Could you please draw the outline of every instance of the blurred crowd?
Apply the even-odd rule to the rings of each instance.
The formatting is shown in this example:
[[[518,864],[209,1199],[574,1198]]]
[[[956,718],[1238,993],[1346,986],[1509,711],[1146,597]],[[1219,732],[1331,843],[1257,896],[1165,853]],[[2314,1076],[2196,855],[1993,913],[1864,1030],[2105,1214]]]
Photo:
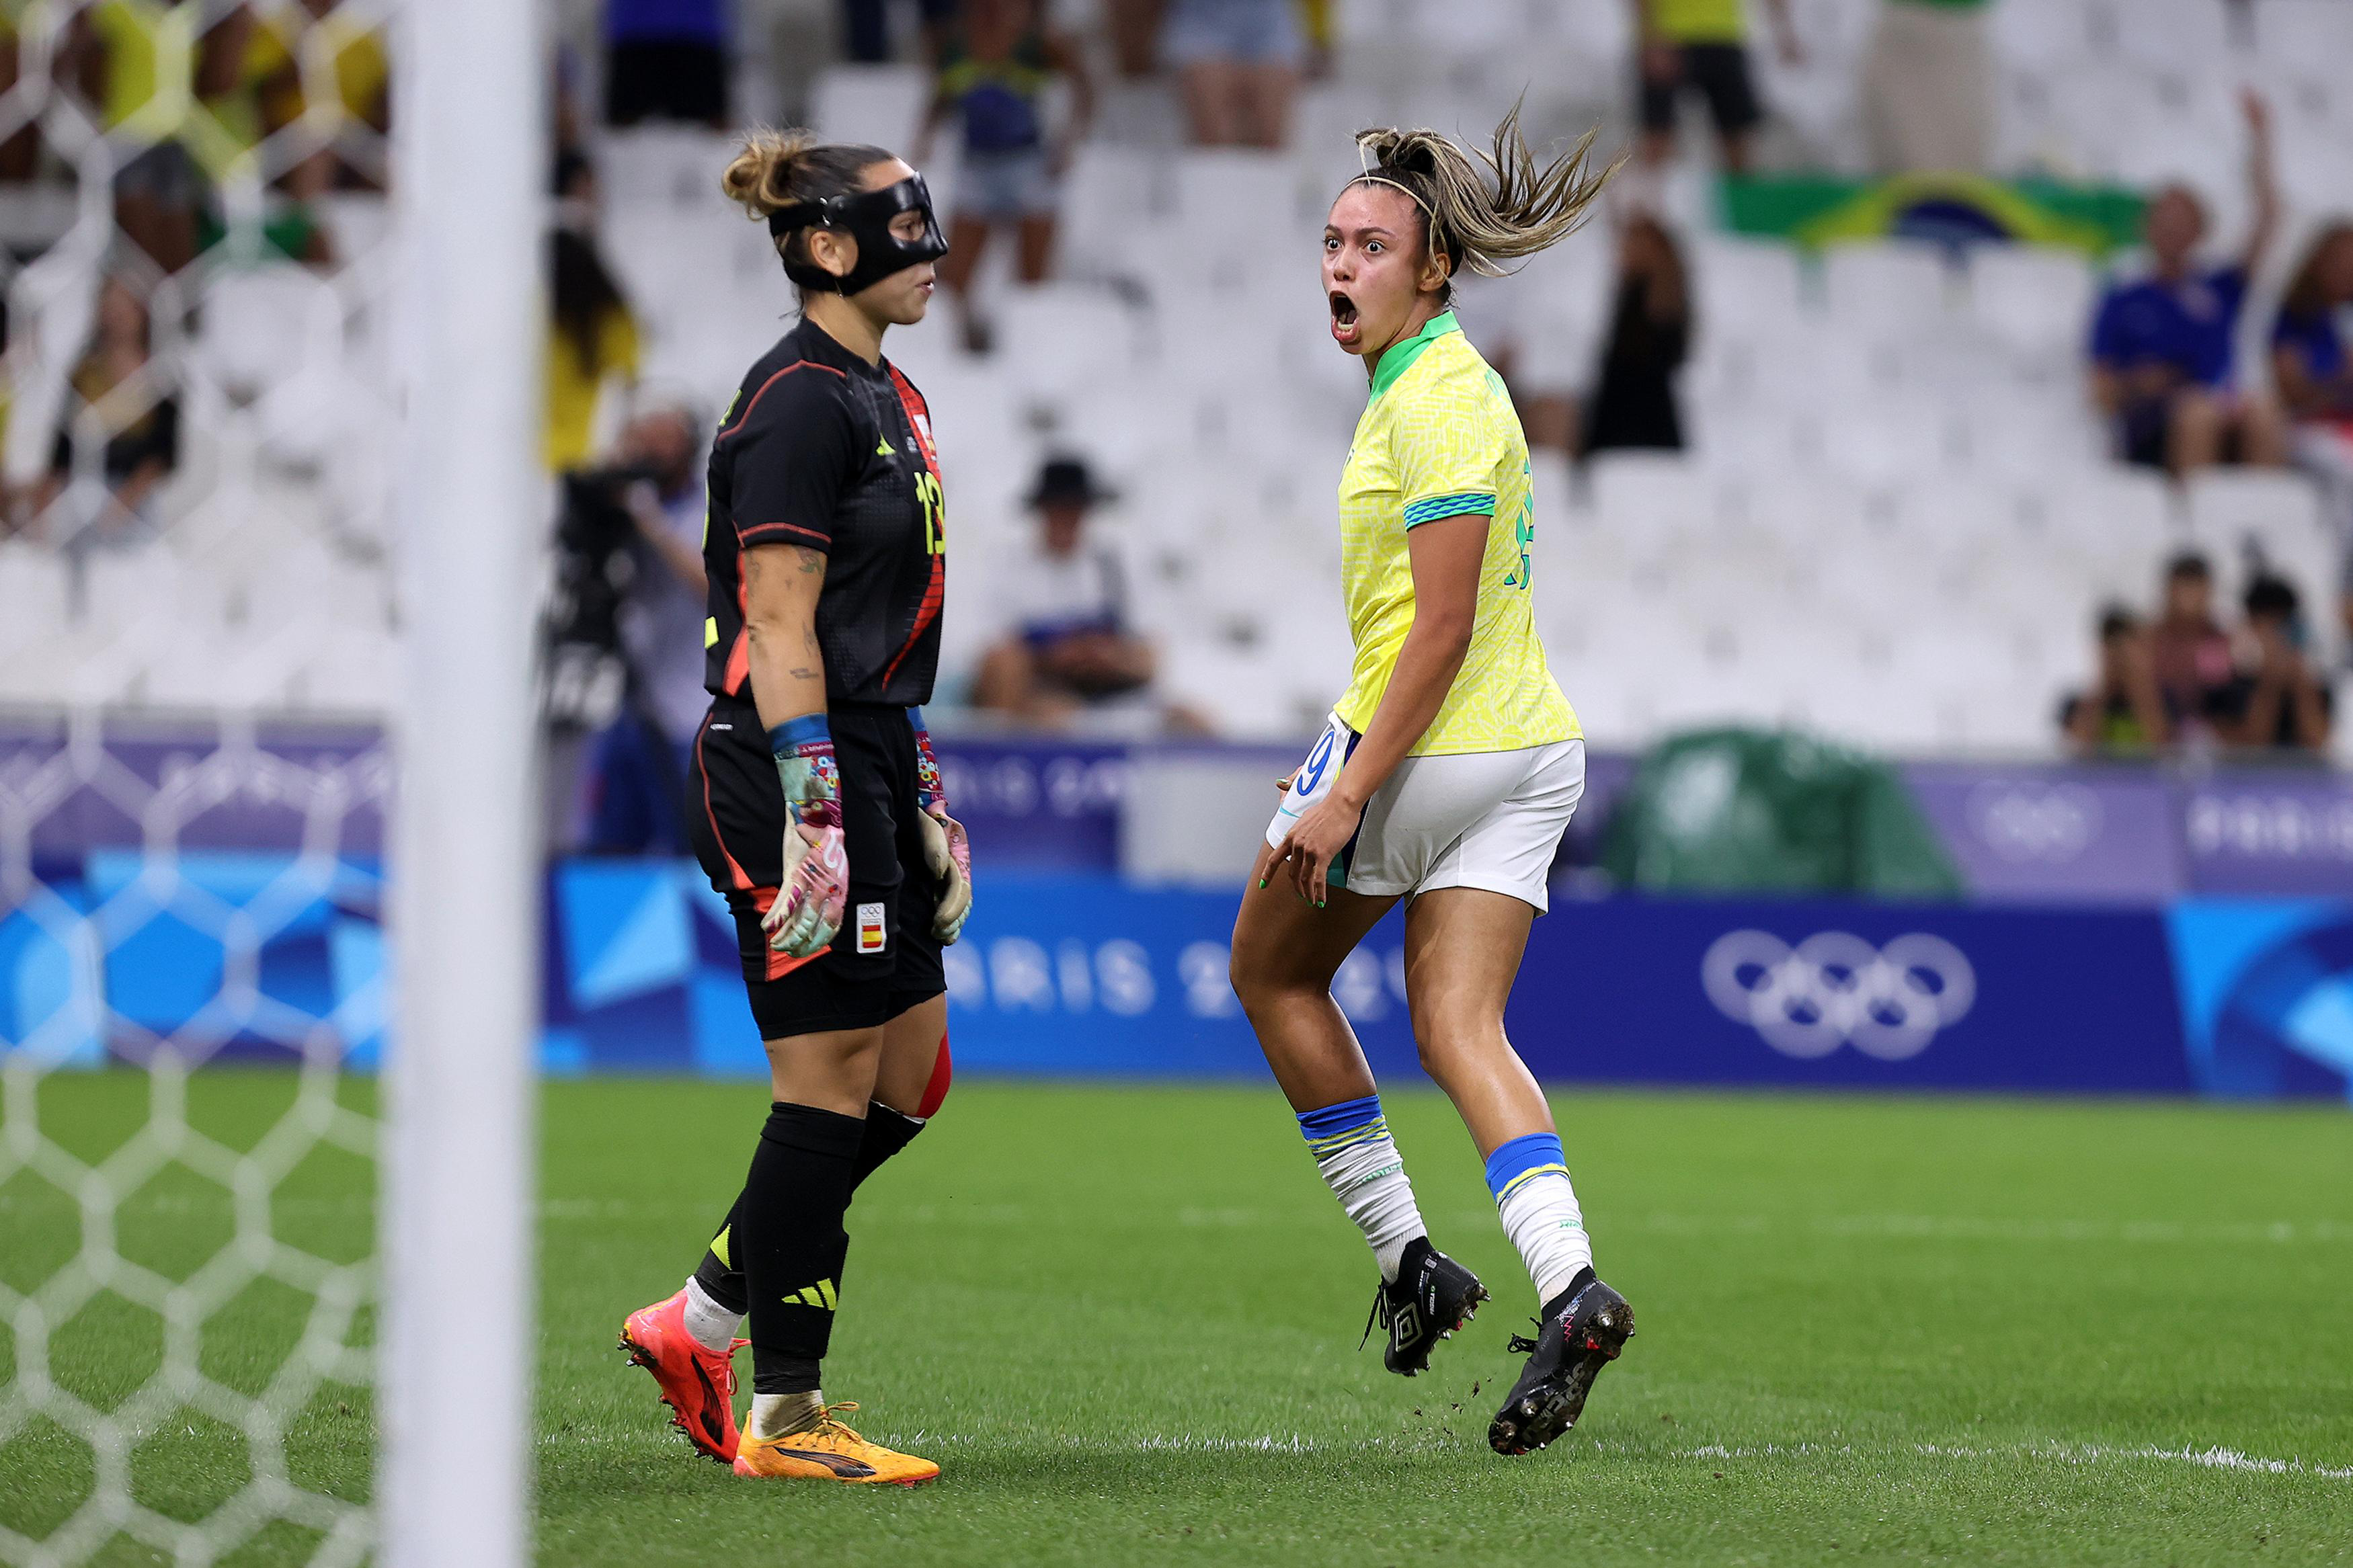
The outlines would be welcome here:
[[[2332,737],[2334,700],[2329,682],[2310,652],[2312,637],[2297,590],[2287,580],[2260,569],[2249,576],[2233,626],[2218,616],[2213,568],[2205,556],[2193,552],[2178,555],[2167,564],[2155,615],[2147,616],[2121,605],[2103,609],[2096,626],[2095,679],[2086,689],[2067,698],[2058,720],[2073,749],[2084,755],[2134,754],[2168,746],[2297,753],[2322,753]]]
[[[696,700],[701,470],[709,419],[693,389],[649,382],[646,311],[605,249],[599,166],[615,133],[663,125],[724,132],[757,111],[805,115],[807,87],[827,64],[890,61],[929,80],[903,148],[919,165],[953,152],[943,313],[966,354],[1005,353],[993,279],[1048,286],[1062,275],[1073,167],[1086,149],[1137,134],[1137,94],[1169,106],[1162,135],[1198,149],[1285,150],[1303,136],[1303,94],[1336,70],[1339,0],[561,0],[570,26],[552,63],[544,461],[568,500],[596,512],[614,605],[580,623],[604,626],[626,701],[591,703],[581,837],[621,848],[662,828],[659,785]],[[1,237],[21,265],[61,240],[94,169],[104,170],[116,234],[65,371],[66,413],[12,448],[0,488],[0,528],[80,551],[153,539],[164,525],[156,500],[182,465],[186,403],[178,361],[197,317],[185,279],[223,265],[277,264],[332,276],[341,263],[332,204],[384,190],[393,68],[377,9],[321,0],[20,0],[0,7],[0,96],[32,110],[0,121]],[[1823,34],[1831,9],[1799,0],[1607,0],[1619,6],[1622,116],[1607,128],[1629,158],[1597,242],[1610,262],[1573,286],[1594,293],[1598,327],[1576,372],[1537,374],[1507,340],[1490,350],[1518,399],[1532,447],[1581,462],[1605,452],[1680,452],[1706,438],[1684,383],[1708,344],[1696,208],[1671,194],[1679,173],[1790,174],[1788,139],[1774,139],[1777,86],[1830,56],[1852,61],[1870,174],[2000,173],[1994,0],[1852,0],[1869,26],[1859,49]],[[2140,246],[2120,260],[2077,331],[2084,391],[2118,459],[2185,481],[2220,466],[2302,471],[2317,486],[2340,540],[2353,540],[2353,222],[2295,228],[2283,220],[2272,104],[2251,90],[2239,109],[2246,158],[2236,189],[2164,182],[2144,193]],[[2235,560],[2175,563],[2158,606],[2103,613],[2096,674],[2063,714],[2064,736],[2083,749],[2201,744],[2318,751],[2329,737],[2332,622],[2353,633],[2353,592]],[[965,702],[1011,725],[1124,733],[1208,730],[1215,716],[1164,689],[1168,660],[1140,616],[1102,454],[1061,441],[996,534],[1019,542],[965,568],[989,576]],[[799,78],[760,97],[754,61]],[[2213,606],[2221,577],[2232,581],[2236,619]],[[1519,289],[1569,287],[1535,273]]]
[[[86,340],[65,377],[72,395],[43,469],[27,475],[12,460],[0,482],[0,532],[54,540],[71,551],[136,543],[154,536],[153,496],[180,463],[182,412],[174,363],[156,353],[160,311],[173,313],[162,331],[182,337],[193,321],[192,291],[174,280],[225,243],[245,263],[271,258],[331,271],[340,260],[320,204],[336,192],[381,193],[385,177],[391,75],[381,16],[332,0],[18,0],[0,11],[0,94],[19,107],[0,142],[0,201],[8,204],[7,247],[20,264],[59,244],[80,220],[77,195],[97,170],[111,186],[112,230]],[[0,423],[11,410],[24,352],[8,341],[8,312],[0,310],[0,347],[15,348]]]

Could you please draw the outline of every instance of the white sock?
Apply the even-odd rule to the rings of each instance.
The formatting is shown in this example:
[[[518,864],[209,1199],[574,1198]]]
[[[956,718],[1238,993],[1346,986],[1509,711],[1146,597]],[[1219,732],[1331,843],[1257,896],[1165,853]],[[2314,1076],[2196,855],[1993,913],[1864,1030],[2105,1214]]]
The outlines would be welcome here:
[[[1485,1163],[1485,1174],[1505,1232],[1520,1253],[1537,1290],[1540,1306],[1556,1299],[1581,1269],[1591,1267],[1591,1250],[1557,1132],[1546,1131],[1513,1138],[1493,1151]]]
[[[750,1415],[749,1434],[756,1439],[767,1440],[798,1432],[815,1426],[821,1416],[824,1404],[820,1391],[783,1394],[754,1394]]]
[[[1398,1275],[1402,1252],[1409,1242],[1427,1234],[1399,1154],[1386,1125],[1377,1095],[1299,1114],[1298,1119],[1324,1180],[1374,1250],[1384,1280],[1393,1282]]]
[[[1498,1208],[1504,1229],[1522,1257],[1536,1289],[1539,1305],[1550,1302],[1566,1290],[1577,1273],[1592,1265],[1592,1252],[1572,1183],[1566,1172],[1547,1172],[1529,1176],[1499,1198]]]
[[[743,1322],[743,1315],[729,1310],[713,1299],[697,1279],[691,1277],[686,1285],[683,1315],[684,1324],[692,1338],[706,1350],[723,1353],[729,1352]]]

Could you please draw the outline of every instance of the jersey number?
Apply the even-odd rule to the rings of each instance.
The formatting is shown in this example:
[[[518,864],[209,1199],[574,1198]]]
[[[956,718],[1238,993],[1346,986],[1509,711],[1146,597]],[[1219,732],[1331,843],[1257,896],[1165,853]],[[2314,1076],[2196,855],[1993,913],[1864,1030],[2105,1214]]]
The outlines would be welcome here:
[[[914,474],[914,482],[924,513],[925,546],[928,554],[941,554],[944,552],[943,489],[937,478],[926,468]]]
[[[1531,587],[1531,553],[1534,535],[1533,516],[1533,495],[1524,499],[1515,528],[1518,560],[1517,568],[1506,577],[1504,585],[1526,591]]]

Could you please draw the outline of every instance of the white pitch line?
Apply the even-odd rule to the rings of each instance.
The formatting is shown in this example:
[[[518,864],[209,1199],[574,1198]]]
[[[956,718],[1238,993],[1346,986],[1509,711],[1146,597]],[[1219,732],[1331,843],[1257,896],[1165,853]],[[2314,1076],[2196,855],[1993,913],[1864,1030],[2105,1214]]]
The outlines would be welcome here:
[[[2204,1468],[2353,1482],[2353,1467],[2318,1466],[2298,1458],[2264,1458],[2223,1447],[2168,1448],[2147,1445],[2116,1447],[2090,1444],[2014,1445],[1995,1447],[1925,1444],[1909,1445],[1910,1451],[1924,1457],[1973,1460],[2028,1459],[2079,1466],[2117,1461],[2166,1461]],[[1684,1451],[1688,1458],[1732,1459],[1764,1458],[1838,1456],[1870,1457],[1871,1449],[1850,1445],[1801,1443],[1727,1447],[1711,1444]]]

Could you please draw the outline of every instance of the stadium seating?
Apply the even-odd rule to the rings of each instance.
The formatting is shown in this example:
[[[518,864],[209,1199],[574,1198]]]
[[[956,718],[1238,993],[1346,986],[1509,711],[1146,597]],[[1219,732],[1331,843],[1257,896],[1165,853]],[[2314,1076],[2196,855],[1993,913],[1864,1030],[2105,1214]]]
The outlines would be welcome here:
[[[2182,489],[2109,465],[2081,391],[2081,345],[2097,278],[2076,252],[1985,246],[1960,257],[1901,240],[1840,243],[1819,253],[1704,230],[1687,235],[1697,334],[1683,383],[1688,456],[1605,455],[1579,473],[1539,455],[1537,614],[1572,696],[1615,745],[1705,718],[1810,722],[1896,750],[2047,748],[2057,695],[2084,673],[2090,616],[2110,596],[2147,603],[2166,554],[2192,544],[2213,552],[2231,592],[2260,559],[2317,601],[2335,579],[2337,546],[2306,482],[2290,473],[2217,472]],[[1296,733],[1345,676],[1328,498],[1364,395],[1361,368],[1331,349],[1314,291],[1315,235],[1324,201],[1354,165],[1350,131],[1400,117],[1474,131],[1524,85],[1538,134],[1627,121],[1629,39],[1622,0],[1470,0],[1449,7],[1342,0],[1335,76],[1302,94],[1293,146],[1282,153],[1178,151],[1166,116],[1113,106],[1066,182],[1061,280],[1036,289],[984,282],[998,353],[966,354],[944,310],[890,346],[934,402],[960,564],[950,575],[949,692],[976,661],[989,560],[1028,528],[1019,500],[1044,454],[1080,449],[1121,494],[1103,522],[1131,558],[1140,614],[1166,644],[1166,689],[1241,735]],[[210,689],[269,707],[365,712],[385,700],[394,605],[380,563],[389,422],[364,391],[385,339],[348,277],[280,265],[224,277],[186,348],[184,381],[206,482],[172,487],[164,542],[121,558],[0,548],[0,699],[196,702]],[[2299,223],[2352,203],[2353,7],[2329,0],[2254,0],[2242,25],[2222,0],[1999,0],[1993,14],[2004,165],[2083,177],[2195,180],[2227,232],[2242,214],[2237,82],[2271,93],[2289,197]],[[765,233],[713,199],[727,137],[659,127],[601,138],[602,241],[642,321],[647,377],[716,405],[788,306]],[[1506,280],[1465,286],[1465,326],[1529,393],[1585,392],[1606,325],[1614,262],[1605,222]],[[9,471],[22,483],[44,468],[100,269],[69,238],[13,277]],[[1797,0],[1807,62],[1760,61],[1790,149],[1833,170],[1862,167],[1855,81],[1875,10],[1873,0]],[[927,91],[913,68],[855,66],[818,74],[809,113],[828,136],[906,145]],[[380,199],[336,196],[323,212],[357,258],[388,221]],[[951,201],[955,159],[944,138],[933,183]],[[19,227],[40,216],[30,202],[0,204]]]

